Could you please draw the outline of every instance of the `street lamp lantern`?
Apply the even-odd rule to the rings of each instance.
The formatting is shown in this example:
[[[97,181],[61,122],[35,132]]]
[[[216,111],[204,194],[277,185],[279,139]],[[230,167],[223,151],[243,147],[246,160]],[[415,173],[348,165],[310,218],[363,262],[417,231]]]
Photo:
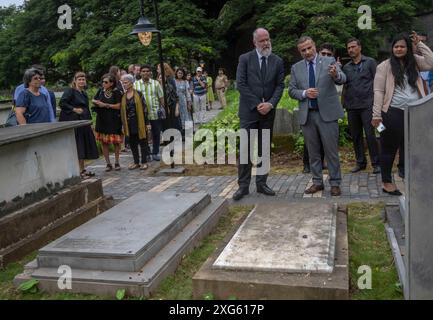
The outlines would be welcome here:
[[[141,15],[137,23],[134,27],[130,35],[134,35],[137,34],[140,41],[144,46],[148,46],[152,39],[152,33],[157,33],[158,45],[158,49],[160,64],[162,67],[164,64],[162,50],[161,33],[158,29],[159,21],[158,7],[155,0],[151,1],[153,2],[156,20],[156,25],[150,22],[144,14],[144,1],[140,0],[140,11]],[[165,86],[162,86],[163,91],[164,101],[164,108],[168,109],[167,108],[167,100]],[[161,72],[162,79],[165,79],[165,74],[163,66]]]
[[[159,31],[145,16],[141,16],[138,21],[136,25],[134,26],[133,31],[129,34],[137,34],[140,41],[144,46],[148,46],[150,43],[152,39],[152,32],[159,33]]]

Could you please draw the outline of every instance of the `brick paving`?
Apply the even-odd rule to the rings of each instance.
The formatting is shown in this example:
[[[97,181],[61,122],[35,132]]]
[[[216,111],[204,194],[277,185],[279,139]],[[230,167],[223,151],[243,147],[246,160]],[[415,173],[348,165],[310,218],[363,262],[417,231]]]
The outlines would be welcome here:
[[[155,161],[151,163],[151,169],[145,171],[123,169],[120,171],[104,172],[104,165],[98,165],[99,160],[89,166],[103,182],[104,194],[113,196],[116,200],[123,200],[140,191],[160,192],[164,191],[187,192],[207,192],[213,197],[222,197],[231,199],[237,187],[237,176],[150,176],[150,170],[159,166]],[[331,197],[330,192],[330,187],[325,173],[325,190],[312,195],[304,194],[305,190],[312,184],[311,174],[281,175],[271,175],[268,179],[268,184],[276,193],[276,197],[270,197],[256,193],[254,179],[250,187],[250,194],[238,203],[243,204],[280,200],[324,200],[341,202],[354,201],[374,201],[396,202],[398,198],[382,193],[380,176],[365,172],[353,174],[344,174],[341,185],[342,195],[338,197]],[[395,175],[394,179],[402,192],[404,188],[403,181]],[[132,157],[128,155],[122,155],[122,161]]]

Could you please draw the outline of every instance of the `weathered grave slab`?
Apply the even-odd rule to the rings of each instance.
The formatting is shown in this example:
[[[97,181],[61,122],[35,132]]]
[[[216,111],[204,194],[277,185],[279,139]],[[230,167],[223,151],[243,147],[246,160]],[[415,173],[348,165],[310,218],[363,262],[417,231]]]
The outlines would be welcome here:
[[[70,292],[115,296],[118,289],[124,289],[129,296],[149,296],[164,278],[175,271],[182,258],[200,242],[216,225],[220,217],[228,212],[228,202],[224,199],[218,198],[211,201],[209,196],[202,193],[182,194],[171,192],[154,193],[150,192],[141,192],[119,204],[92,221],[49,245],[41,250],[37,259],[26,266],[23,273],[15,277],[14,283],[17,285],[31,278],[37,279],[39,288],[49,292],[61,292],[57,284],[59,276],[58,269],[60,265],[68,265],[72,271]]]
[[[317,204],[311,206],[306,203],[292,203],[258,207],[242,224],[244,229],[250,225],[259,239],[248,239],[259,246],[259,250],[244,244],[236,251],[241,255],[246,255],[241,250],[253,250],[249,252],[256,257],[255,262],[257,266],[265,266],[260,268],[249,266],[241,266],[236,270],[232,264],[230,268],[215,265],[236,234],[241,234],[237,228],[230,234],[225,239],[218,250],[211,256],[193,277],[193,297],[201,300],[205,294],[211,294],[217,299],[226,299],[233,296],[239,299],[348,299],[349,294],[347,216],[345,208],[337,209],[329,205]],[[313,239],[325,238],[325,227],[321,226],[319,222],[328,222],[328,231],[335,230],[334,247],[323,252],[317,251],[319,256],[309,255],[313,259],[317,259],[315,264],[304,264],[317,269],[306,272],[306,268],[299,268],[304,257],[298,256],[296,264],[286,259],[288,254],[294,257],[294,252],[303,253],[310,252],[308,246],[301,246],[288,251],[290,238],[294,239],[293,246],[299,246],[300,241],[294,238],[299,237],[303,238],[305,234]],[[274,232],[275,224],[269,225],[269,221],[263,220],[265,216],[270,217],[283,224],[289,224],[293,227],[281,226]],[[259,213],[263,215],[261,222],[265,224],[264,228],[251,223]],[[259,229],[275,239],[270,241],[258,232]],[[314,220],[308,216],[316,217],[317,224],[314,226],[307,221]],[[328,261],[329,268],[317,261]],[[319,212],[328,217],[328,221],[322,217],[317,216]],[[268,267],[271,261],[280,267]],[[265,245],[257,244],[261,241],[265,241]],[[312,227],[306,229],[303,224]],[[321,271],[319,265],[325,267]],[[292,214],[293,218],[286,218]],[[279,231],[285,229],[287,233]]]
[[[213,265],[216,268],[239,270],[265,271],[302,272],[332,272],[335,247],[336,221],[336,207],[331,204],[299,203],[295,205],[282,206],[278,205],[259,205],[252,211]]]
[[[106,212],[41,249],[38,256],[38,262],[40,267],[55,267],[63,264],[75,268],[95,270],[128,271],[138,271],[148,261],[178,232],[206,206],[210,203],[210,197],[203,193],[180,194],[173,192],[156,193],[150,192],[140,192],[107,211]]]
[[[112,206],[111,201],[103,195],[101,179],[87,179],[72,187],[64,189],[55,195],[44,199],[38,202],[0,218],[0,269],[9,263],[17,260],[47,244],[91,219]]]

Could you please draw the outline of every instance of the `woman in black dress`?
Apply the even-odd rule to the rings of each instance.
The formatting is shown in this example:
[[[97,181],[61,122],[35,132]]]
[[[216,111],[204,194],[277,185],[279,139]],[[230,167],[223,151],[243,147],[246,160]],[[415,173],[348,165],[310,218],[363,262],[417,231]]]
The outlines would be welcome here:
[[[121,144],[123,140],[122,133],[122,128],[120,112],[120,103],[122,98],[122,94],[116,87],[116,80],[111,74],[107,74],[102,77],[102,88],[98,90],[92,102],[94,103],[97,115],[95,133],[96,131],[96,140],[102,143],[103,154],[107,164],[106,167],[106,171],[110,171],[114,168],[110,162],[109,151],[109,145],[113,143],[115,154],[115,165],[114,169],[117,171],[120,170],[119,157]]]
[[[88,97],[85,91],[86,83],[86,75],[82,72],[77,72],[71,84],[71,88],[65,90],[62,96],[59,104],[61,111],[59,121],[91,120],[92,120],[91,113],[89,109],[89,102]],[[87,178],[95,175],[93,173],[84,169],[84,160],[98,159],[99,155],[98,154],[96,143],[92,128],[90,125],[81,127],[75,129],[75,133],[81,178]]]

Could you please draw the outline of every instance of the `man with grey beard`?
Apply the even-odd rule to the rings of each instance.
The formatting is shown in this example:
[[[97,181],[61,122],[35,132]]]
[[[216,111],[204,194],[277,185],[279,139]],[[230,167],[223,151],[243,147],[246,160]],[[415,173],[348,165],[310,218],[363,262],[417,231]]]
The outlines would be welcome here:
[[[238,180],[239,188],[233,196],[233,200],[239,200],[244,196],[249,194],[249,188],[251,176],[252,163],[250,157],[250,150],[253,146],[250,140],[250,129],[258,129],[258,157],[270,157],[270,154],[266,155],[262,155],[262,130],[270,130],[270,138],[272,138],[272,131],[275,115],[275,110],[284,90],[284,69],[283,60],[279,57],[272,53],[271,41],[268,31],[262,28],[257,28],[253,34],[253,42],[255,49],[240,56],[236,75],[237,87],[240,93],[239,113],[240,121],[240,128],[246,130],[248,134],[248,163],[244,164],[239,161],[238,174]],[[268,174],[258,174],[256,177],[257,192],[267,195],[274,196],[275,192],[266,185]],[[263,142],[271,145],[271,140]]]

